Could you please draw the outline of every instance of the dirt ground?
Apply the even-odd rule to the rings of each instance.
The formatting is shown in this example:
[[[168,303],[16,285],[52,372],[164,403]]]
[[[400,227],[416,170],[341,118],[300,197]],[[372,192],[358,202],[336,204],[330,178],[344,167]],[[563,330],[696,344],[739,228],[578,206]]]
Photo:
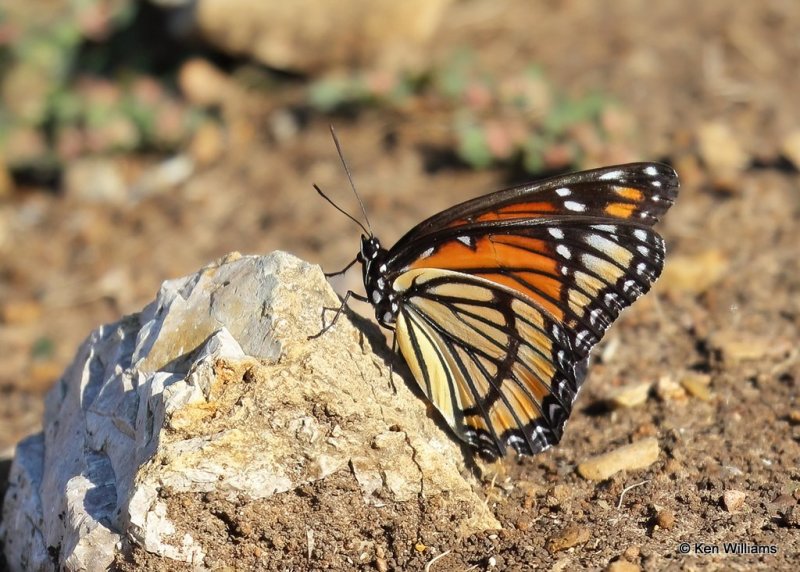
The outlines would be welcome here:
[[[702,2],[539,2],[536,15],[523,0],[508,3],[458,2],[449,9],[430,57],[444,57],[448,45],[470,45],[498,75],[535,60],[551,80],[571,93],[595,88],[613,96],[636,118],[639,158],[671,162],[684,183],[678,201],[659,227],[668,244],[667,270],[653,292],[624,314],[597,348],[589,377],[560,445],[536,457],[508,461],[500,475],[481,489],[504,529],[460,540],[445,523],[428,521],[418,530],[409,530],[401,507],[388,523],[366,506],[336,507],[337,498],[309,487],[284,496],[279,507],[201,497],[173,497],[170,501],[202,511],[200,542],[209,547],[209,566],[295,570],[314,569],[503,570],[624,568],[626,562],[645,570],[795,570],[800,566],[800,347],[800,176],[782,142],[799,128],[800,5],[790,1],[735,4],[721,0]],[[153,298],[162,280],[186,274],[232,250],[259,254],[282,248],[333,271],[348,263],[358,246],[358,229],[316,196],[310,184],[317,183],[354,211],[328,131],[329,117],[312,117],[295,137],[278,143],[266,140],[199,172],[176,190],[117,207],[85,202],[34,189],[18,193],[0,205],[3,247],[0,263],[0,293],[5,307],[0,334],[0,480],[5,476],[14,442],[38,427],[43,397],[90,329],[140,308]],[[379,108],[334,120],[370,218],[383,242],[389,244],[415,222],[456,202],[506,185],[519,177],[503,169],[475,172],[431,154],[424,142],[431,125],[428,117],[387,118]],[[657,437],[662,451],[658,461],[645,470],[619,474],[599,483],[582,479],[574,469],[581,460],[646,436]],[[616,388],[642,382],[653,383],[648,400],[637,407],[615,409],[606,403]],[[341,535],[315,538],[315,549],[308,553],[307,526],[342,514]],[[713,171],[713,152],[735,144],[744,159],[737,168]],[[710,122],[730,130],[714,150],[703,149],[703,135]],[[763,554],[725,554],[723,542],[758,545]],[[686,391],[680,382],[691,376],[708,383],[707,391]],[[121,567],[147,570],[154,563],[139,553]],[[339,291],[360,286],[357,271],[334,283]],[[732,502],[731,490],[745,493],[743,503]],[[342,478],[342,492],[356,486]]]

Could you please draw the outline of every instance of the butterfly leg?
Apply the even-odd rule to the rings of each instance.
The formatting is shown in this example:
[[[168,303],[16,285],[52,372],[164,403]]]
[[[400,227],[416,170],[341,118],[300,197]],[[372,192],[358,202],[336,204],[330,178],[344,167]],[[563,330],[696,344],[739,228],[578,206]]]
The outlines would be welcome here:
[[[348,265],[341,270],[337,272],[329,273],[324,273],[325,278],[329,278],[343,274],[349,270],[358,260],[357,258],[354,258]]]
[[[348,300],[352,297],[357,300],[364,302],[368,302],[367,298],[352,291],[348,290],[343,299],[342,303],[336,311],[335,315],[331,322],[325,326],[316,334],[308,337],[307,340],[315,339],[321,336],[334,326],[339,317],[347,306]],[[323,310],[323,315],[326,310],[330,310],[334,309],[325,307]]]
[[[394,360],[396,356],[397,342],[397,335],[395,329],[393,336],[392,348],[390,360],[389,377],[389,384],[391,388],[394,395],[397,395],[397,390],[393,380],[393,370]]]

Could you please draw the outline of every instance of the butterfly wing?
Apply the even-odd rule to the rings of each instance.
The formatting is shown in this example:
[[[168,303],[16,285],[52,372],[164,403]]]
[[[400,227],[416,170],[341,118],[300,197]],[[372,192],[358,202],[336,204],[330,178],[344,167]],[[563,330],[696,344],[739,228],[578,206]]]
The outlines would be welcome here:
[[[576,394],[585,374],[585,363],[575,364],[563,327],[529,299],[513,290],[482,278],[440,269],[417,269],[405,273],[397,279],[396,286],[402,288],[404,302],[397,317],[396,334],[400,349],[425,395],[437,408],[457,435],[487,457],[492,458],[503,455],[507,444],[524,454],[537,454],[559,440]]]
[[[663,269],[664,241],[651,227],[676,199],[678,184],[676,173],[665,165],[642,163],[583,172],[489,195],[450,208],[415,227],[390,250],[387,268],[401,301],[397,324],[398,343],[420,386],[459,436],[489,456],[502,454],[506,445],[531,455],[558,441],[585,373],[585,362],[591,349],[622,310],[647,291]]]
[[[491,194],[456,206],[425,221],[413,229],[390,250],[388,265],[394,278],[406,271],[423,268],[447,269],[480,277],[511,288],[534,301],[565,327],[576,359],[584,358],[623,309],[648,290],[663,268],[665,250],[663,240],[651,227],[675,201],[678,187],[677,175],[669,166],[650,163],[638,163],[583,172]]]
[[[667,165],[656,163],[633,163],[584,171],[550,178],[484,195],[449,208],[421,222],[405,234],[394,246],[393,251],[424,251],[429,235],[439,235],[443,230],[489,223],[552,218],[574,215],[635,221],[651,226],[669,209],[677,195],[678,181],[676,172]]]

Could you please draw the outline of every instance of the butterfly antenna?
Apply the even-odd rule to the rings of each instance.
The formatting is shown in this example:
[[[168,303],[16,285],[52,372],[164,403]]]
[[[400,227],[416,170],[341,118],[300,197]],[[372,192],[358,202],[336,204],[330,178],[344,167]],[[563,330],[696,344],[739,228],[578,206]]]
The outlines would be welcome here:
[[[369,231],[364,230],[369,236],[373,236],[370,222],[364,205],[359,195],[356,190],[350,170],[345,160],[340,143],[334,129],[333,124],[330,127],[331,134],[340,159],[348,178],[351,187],[358,201],[368,227]],[[364,228],[362,224],[362,228]]]
[[[371,230],[367,230],[363,224],[341,208],[337,205],[320,189],[318,185],[313,184],[313,188],[317,191],[319,195],[323,198],[337,210],[344,215],[354,222],[368,235],[372,236]]]

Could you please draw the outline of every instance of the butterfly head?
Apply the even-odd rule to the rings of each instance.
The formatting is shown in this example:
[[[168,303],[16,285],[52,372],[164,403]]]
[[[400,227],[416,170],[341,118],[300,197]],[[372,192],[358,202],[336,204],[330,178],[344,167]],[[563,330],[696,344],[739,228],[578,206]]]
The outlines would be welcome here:
[[[357,258],[362,265],[363,279],[367,297],[375,309],[377,319],[383,326],[392,327],[395,321],[398,309],[395,292],[393,291],[388,279],[386,262],[388,251],[381,246],[379,240],[371,235],[362,235],[360,248]]]
[[[378,258],[382,250],[384,250],[381,246],[379,241],[376,237],[362,234],[360,249],[357,257],[359,262],[364,265],[370,263]]]

